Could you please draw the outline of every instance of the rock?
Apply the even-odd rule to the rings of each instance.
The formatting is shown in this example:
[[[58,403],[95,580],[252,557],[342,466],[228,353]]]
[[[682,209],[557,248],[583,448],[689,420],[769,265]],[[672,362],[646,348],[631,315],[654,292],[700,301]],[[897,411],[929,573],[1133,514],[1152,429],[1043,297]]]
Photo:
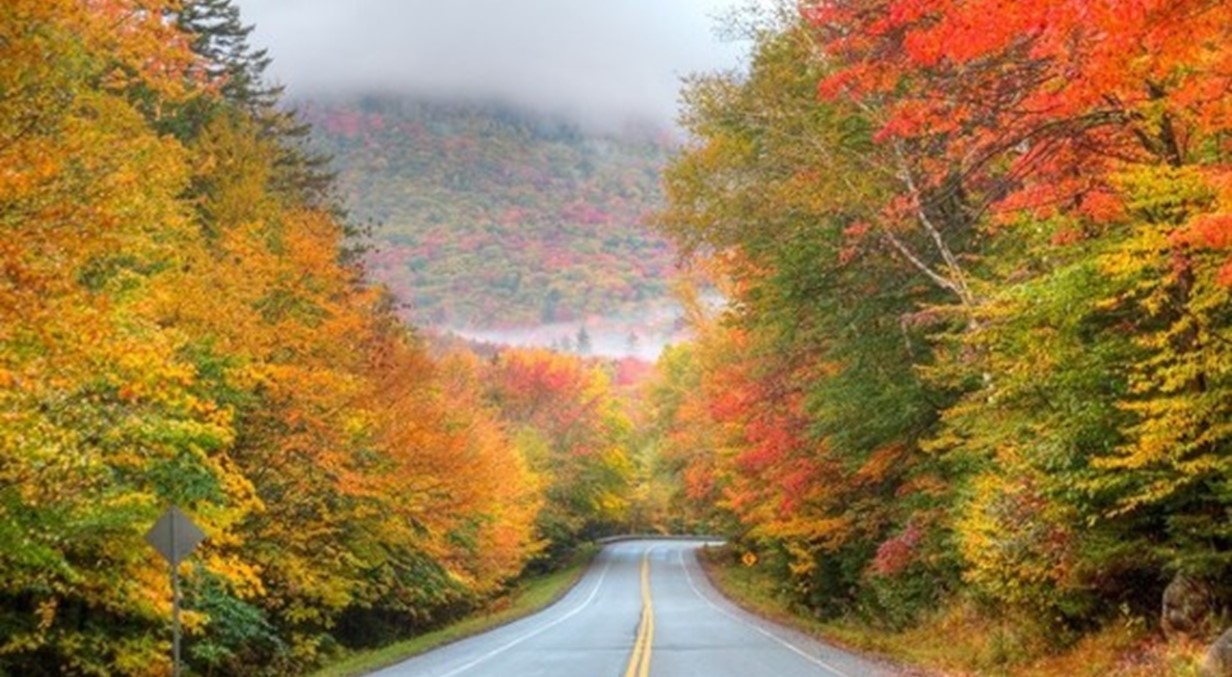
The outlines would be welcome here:
[[[1208,625],[1213,611],[1212,594],[1208,585],[1201,580],[1179,572],[1164,590],[1162,602],[1161,626],[1166,636],[1171,640],[1182,636],[1199,637],[1209,630]]]
[[[1204,677],[1232,677],[1232,628],[1228,628],[1209,648],[1202,663],[1200,674]]]

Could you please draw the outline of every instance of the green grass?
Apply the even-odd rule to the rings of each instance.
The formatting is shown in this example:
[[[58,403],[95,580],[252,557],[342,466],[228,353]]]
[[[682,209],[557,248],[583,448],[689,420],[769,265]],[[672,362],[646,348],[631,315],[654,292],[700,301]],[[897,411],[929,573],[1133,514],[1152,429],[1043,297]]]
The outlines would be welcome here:
[[[561,598],[578,582],[598,548],[590,547],[580,552],[571,565],[559,571],[527,581],[491,605],[489,609],[438,630],[380,648],[354,653],[313,673],[308,677],[356,677],[389,666],[446,644],[479,634],[537,612]]]

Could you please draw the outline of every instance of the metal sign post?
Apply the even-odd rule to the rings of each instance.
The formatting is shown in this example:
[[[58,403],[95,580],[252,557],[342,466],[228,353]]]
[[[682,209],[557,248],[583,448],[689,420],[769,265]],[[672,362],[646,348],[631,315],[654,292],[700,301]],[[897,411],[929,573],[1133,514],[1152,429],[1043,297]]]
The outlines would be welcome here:
[[[179,677],[181,668],[180,588],[178,565],[205,538],[205,534],[177,507],[172,505],[159,519],[147,533],[145,539],[170,563],[173,598],[172,613],[173,639],[173,677]]]

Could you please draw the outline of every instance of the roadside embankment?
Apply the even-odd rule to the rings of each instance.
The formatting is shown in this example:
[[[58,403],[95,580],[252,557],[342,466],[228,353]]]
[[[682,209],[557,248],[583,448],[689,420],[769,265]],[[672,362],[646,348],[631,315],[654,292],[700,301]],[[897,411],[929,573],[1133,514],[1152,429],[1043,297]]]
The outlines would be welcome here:
[[[942,606],[905,631],[895,632],[875,627],[857,618],[822,621],[798,613],[778,591],[779,585],[764,568],[742,564],[724,548],[704,548],[699,558],[713,585],[735,603],[753,613],[848,649],[884,657],[908,668],[910,674],[933,677],[999,676],[1028,677],[1196,677],[1205,646],[1194,643],[1168,643],[1139,619],[1129,618],[1086,635],[1067,647],[1049,646],[1029,624],[1009,618],[992,619],[967,602]]]

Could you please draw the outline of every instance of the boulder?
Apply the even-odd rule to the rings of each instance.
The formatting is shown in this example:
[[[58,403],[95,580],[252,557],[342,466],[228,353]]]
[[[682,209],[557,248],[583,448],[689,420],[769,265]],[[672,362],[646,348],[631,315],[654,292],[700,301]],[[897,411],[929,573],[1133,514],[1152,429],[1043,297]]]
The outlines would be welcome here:
[[[1232,628],[1228,628],[1209,648],[1202,663],[1200,674],[1204,677],[1232,677]]]
[[[1162,600],[1161,627],[1168,638],[1190,637],[1201,638],[1208,632],[1213,609],[1213,597],[1210,587],[1202,580],[1179,572],[1165,589]]]

